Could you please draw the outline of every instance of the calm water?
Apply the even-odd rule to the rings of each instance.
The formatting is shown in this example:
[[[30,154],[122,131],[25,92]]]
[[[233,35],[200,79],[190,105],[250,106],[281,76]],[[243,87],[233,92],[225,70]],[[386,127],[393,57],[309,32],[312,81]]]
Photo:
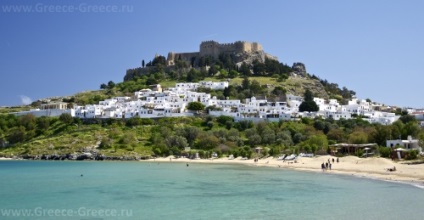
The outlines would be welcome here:
[[[424,190],[413,186],[331,174],[301,172],[279,169],[234,165],[192,164],[188,167],[182,163],[107,162],[59,162],[37,161],[0,161],[0,219],[22,219],[23,217],[10,217],[11,212],[26,212],[33,216],[26,219],[210,219],[422,219],[424,204]]]

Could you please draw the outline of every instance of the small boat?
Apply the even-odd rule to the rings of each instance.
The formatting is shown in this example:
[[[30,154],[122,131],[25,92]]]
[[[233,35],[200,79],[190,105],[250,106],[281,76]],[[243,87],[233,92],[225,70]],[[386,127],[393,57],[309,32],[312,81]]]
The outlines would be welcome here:
[[[284,153],[283,155],[277,158],[277,160],[284,160],[284,159],[286,156]]]
[[[284,160],[292,160],[296,159],[296,154],[292,154],[284,158]]]

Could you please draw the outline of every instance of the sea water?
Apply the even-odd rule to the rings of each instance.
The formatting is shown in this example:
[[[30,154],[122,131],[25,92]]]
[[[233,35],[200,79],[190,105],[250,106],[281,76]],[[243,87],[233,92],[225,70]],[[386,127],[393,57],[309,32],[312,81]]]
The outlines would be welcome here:
[[[0,161],[0,219],[217,219],[423,219],[424,199],[424,190],[415,186],[341,175],[333,175],[328,172],[323,173],[303,172],[284,169],[238,165],[213,164],[179,163],[133,162],[77,162],[29,161]]]

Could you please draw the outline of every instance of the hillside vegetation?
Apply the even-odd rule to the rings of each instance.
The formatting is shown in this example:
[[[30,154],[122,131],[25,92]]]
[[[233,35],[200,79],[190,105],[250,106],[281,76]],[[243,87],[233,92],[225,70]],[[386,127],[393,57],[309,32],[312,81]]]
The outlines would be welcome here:
[[[335,149],[329,145],[336,143],[376,143],[380,146],[384,146],[386,139],[399,136],[405,139],[409,134],[424,140],[424,131],[419,128],[415,120],[408,116],[404,116],[392,125],[387,126],[376,124],[370,124],[360,118],[356,119],[335,121],[330,119],[325,120],[320,118],[312,119],[304,118],[300,121],[277,122],[273,123],[263,122],[255,124],[248,121],[234,122],[232,118],[227,116],[213,117],[207,116],[183,118],[164,118],[155,120],[135,118],[125,120],[121,119],[109,119],[105,120],[93,119],[83,121],[65,114],[59,117],[44,117],[36,118],[31,115],[19,116],[1,114],[0,122],[0,156],[10,157],[17,156],[31,156],[81,154],[87,152],[99,155],[144,158],[155,156],[182,155],[193,155],[196,151],[203,157],[209,157],[214,151],[220,155],[227,155],[231,154],[248,158],[267,155],[277,156],[284,153],[296,153],[303,152],[321,154],[325,154]],[[264,147],[264,155],[258,155],[254,154],[254,147]],[[390,156],[386,148],[378,148],[382,156]],[[187,147],[191,147],[191,151],[184,151]],[[361,156],[363,152],[359,151],[357,155]]]
[[[385,146],[385,140],[394,137],[406,138],[409,134],[424,141],[424,132],[418,126],[414,118],[406,115],[390,126],[372,125],[360,118],[348,120],[316,119],[303,118],[299,121],[271,123],[263,122],[255,124],[247,121],[234,122],[233,118],[222,116],[214,118],[203,114],[197,117],[183,118],[142,119],[138,118],[124,119],[94,119],[82,120],[65,114],[60,117],[44,117],[36,118],[31,115],[19,117],[7,114],[13,109],[1,109],[0,122],[0,156],[27,155],[61,155],[87,152],[97,154],[112,156],[144,157],[191,154],[198,151],[201,156],[211,155],[211,153],[240,155],[244,157],[263,156],[254,154],[254,147],[264,147],[266,155],[277,155],[284,153],[310,152],[315,153],[329,153],[331,144],[345,142],[356,144],[374,142],[381,146]],[[351,98],[354,92],[307,73],[303,64],[297,62],[291,67],[273,60],[266,59],[264,63],[254,61],[248,64],[235,65],[230,56],[222,56],[218,59],[208,58],[203,60],[194,68],[189,68],[187,63],[176,61],[176,67],[164,67],[164,57],[160,56],[148,63],[148,67],[128,70],[124,82],[116,83],[112,81],[100,85],[100,90],[83,92],[71,96],[51,99],[68,103],[70,107],[77,105],[98,104],[99,101],[118,96],[132,96],[134,92],[159,83],[165,88],[174,86],[178,82],[216,81],[229,80],[230,86],[223,90],[198,89],[202,92],[206,92],[220,99],[229,98],[243,100],[255,96],[263,96],[270,100],[285,98],[286,94],[302,95],[308,91],[308,97],[334,98],[344,103]],[[16,109],[22,110],[37,107],[48,99],[35,102],[31,105]],[[194,150],[185,153],[186,146]]]

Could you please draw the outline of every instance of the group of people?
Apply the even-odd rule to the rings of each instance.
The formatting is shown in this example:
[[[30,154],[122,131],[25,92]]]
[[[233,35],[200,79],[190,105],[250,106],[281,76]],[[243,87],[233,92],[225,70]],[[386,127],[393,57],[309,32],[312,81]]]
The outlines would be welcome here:
[[[332,164],[333,162],[334,164],[335,160],[333,157],[330,161],[330,157],[327,162],[324,163],[324,161],[321,165],[321,167],[322,171],[329,170],[327,169],[331,170],[332,168]],[[339,162],[339,158],[337,158],[336,161],[338,164]]]

